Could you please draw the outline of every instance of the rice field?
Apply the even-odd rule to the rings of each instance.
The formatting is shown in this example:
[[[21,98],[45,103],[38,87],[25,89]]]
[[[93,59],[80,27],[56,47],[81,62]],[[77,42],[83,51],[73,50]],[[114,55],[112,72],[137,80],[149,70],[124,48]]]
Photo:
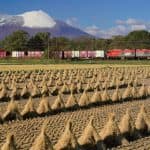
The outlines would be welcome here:
[[[150,134],[150,66],[142,65],[127,66],[119,65],[69,65],[23,65],[19,66],[13,65],[1,65],[0,76],[0,144],[1,150],[105,150],[109,149],[118,150],[140,149],[150,150],[150,141],[149,143]]]

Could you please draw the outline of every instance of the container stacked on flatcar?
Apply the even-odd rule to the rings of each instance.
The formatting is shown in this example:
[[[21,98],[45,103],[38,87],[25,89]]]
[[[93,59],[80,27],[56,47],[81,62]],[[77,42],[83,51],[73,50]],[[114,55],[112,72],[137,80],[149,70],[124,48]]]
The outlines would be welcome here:
[[[76,58],[81,59],[89,59],[100,58],[104,59],[105,57],[105,51],[103,50],[97,50],[93,51],[89,50],[84,50],[80,51],[74,50],[76,51],[63,51],[64,55],[64,58],[67,59],[72,59]]]
[[[150,59],[150,49],[112,49],[107,51],[103,50],[84,50],[80,51],[76,50],[60,51],[49,51],[49,58],[58,59],[97,59],[95,58],[102,59],[106,59],[104,58],[111,59],[122,59],[120,58],[129,59],[136,59],[134,58],[141,59]],[[44,51],[37,50],[35,51],[13,51],[8,54],[8,51],[1,49],[0,50],[0,58],[12,57],[13,58],[40,58],[44,55]]]
[[[6,58],[6,51],[2,49],[0,49],[0,58]]]
[[[27,54],[28,57],[31,58],[41,58],[44,53],[44,51],[28,51]]]
[[[25,52],[23,51],[12,51],[12,57],[15,58],[21,58],[25,57]]]
[[[150,59],[150,50],[148,49],[137,49],[136,52],[136,57],[143,59],[145,58]]]
[[[121,49],[111,49],[113,50],[108,50],[106,55],[107,55],[108,60],[110,58],[121,58],[123,55],[123,50]]]

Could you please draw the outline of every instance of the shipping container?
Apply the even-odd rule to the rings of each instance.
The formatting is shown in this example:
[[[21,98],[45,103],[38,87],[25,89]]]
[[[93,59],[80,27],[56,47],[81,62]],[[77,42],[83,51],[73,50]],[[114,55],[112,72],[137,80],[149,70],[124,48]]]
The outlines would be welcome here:
[[[23,51],[12,51],[12,57],[17,58],[21,58],[25,56],[25,52]]]
[[[88,51],[88,58],[96,58],[96,51]]]
[[[44,52],[45,51],[28,51],[28,57],[31,58],[41,58],[43,56]]]
[[[150,50],[148,49],[136,49],[136,57],[145,58],[150,57]]]
[[[64,51],[64,58],[67,59],[71,59],[72,57],[72,51]]]
[[[105,53],[104,50],[96,50],[96,58],[104,58],[105,57]]]
[[[79,54],[80,58],[88,58],[88,51],[80,51]]]
[[[123,56],[126,58],[131,58],[135,57],[135,50],[133,49],[124,49],[123,54],[124,52]]]
[[[6,56],[6,51],[1,49],[0,50],[0,58],[5,58]]]
[[[80,55],[79,51],[72,51],[72,58],[79,58],[80,56]]]
[[[107,53],[107,58],[119,58],[123,56],[123,54],[124,54],[122,49],[111,49],[113,50],[109,50]]]

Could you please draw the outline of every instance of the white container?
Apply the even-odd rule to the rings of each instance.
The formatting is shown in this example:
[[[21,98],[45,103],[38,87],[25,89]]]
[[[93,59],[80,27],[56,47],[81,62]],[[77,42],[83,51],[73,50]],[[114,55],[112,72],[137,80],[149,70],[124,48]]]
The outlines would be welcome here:
[[[96,50],[96,57],[99,58],[104,58],[104,50]]]
[[[80,54],[79,55],[79,51],[72,51],[72,58],[79,58]]]
[[[22,51],[12,51],[12,57],[17,58],[24,57],[24,52]]]

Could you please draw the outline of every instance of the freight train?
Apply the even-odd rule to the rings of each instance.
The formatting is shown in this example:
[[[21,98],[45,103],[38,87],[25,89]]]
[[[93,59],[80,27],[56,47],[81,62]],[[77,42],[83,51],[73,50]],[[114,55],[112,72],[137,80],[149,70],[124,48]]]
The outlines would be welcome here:
[[[74,51],[70,50],[62,51],[50,51],[49,54],[49,58],[66,59],[102,59],[150,59],[150,49],[112,49],[110,50],[106,50],[108,51],[102,50],[90,50]],[[0,58],[5,58],[9,57],[16,58],[40,58],[44,55],[44,51],[37,50],[35,51],[12,51],[11,53],[4,50],[0,49]]]

